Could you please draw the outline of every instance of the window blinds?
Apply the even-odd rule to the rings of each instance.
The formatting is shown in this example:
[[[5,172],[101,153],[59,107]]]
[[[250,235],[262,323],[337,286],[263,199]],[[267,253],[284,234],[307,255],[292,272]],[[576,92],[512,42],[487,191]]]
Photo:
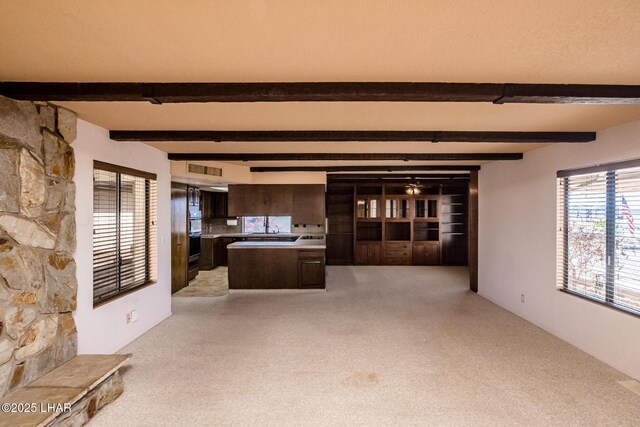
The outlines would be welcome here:
[[[130,290],[155,281],[156,221],[156,187],[155,176],[110,165],[96,162],[94,169],[93,259],[94,273],[94,305]]]
[[[605,165],[570,171],[558,171],[558,287],[602,303],[640,314],[640,233],[635,226],[635,216],[640,214],[640,161]]]

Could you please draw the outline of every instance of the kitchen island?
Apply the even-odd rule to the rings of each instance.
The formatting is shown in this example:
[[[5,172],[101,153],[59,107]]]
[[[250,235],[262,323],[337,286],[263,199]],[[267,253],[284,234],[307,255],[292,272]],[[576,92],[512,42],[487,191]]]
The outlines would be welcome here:
[[[326,245],[324,240],[316,240],[299,238],[294,241],[238,241],[227,246],[228,252],[228,273],[230,289],[292,289],[325,288],[325,253]]]
[[[300,238],[301,234],[283,233],[274,234],[260,233],[221,233],[217,234],[210,233],[201,235],[202,243],[202,251],[200,257],[200,270],[211,270],[219,266],[228,266],[227,248],[231,243],[242,241],[266,241],[270,242],[283,241],[293,242]]]

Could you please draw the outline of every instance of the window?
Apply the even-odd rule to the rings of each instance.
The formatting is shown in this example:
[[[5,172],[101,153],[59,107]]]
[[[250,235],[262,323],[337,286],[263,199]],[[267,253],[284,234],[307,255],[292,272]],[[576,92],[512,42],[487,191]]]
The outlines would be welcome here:
[[[155,281],[156,191],[156,175],[95,161],[94,166],[93,248],[93,296],[94,306],[119,295]]]
[[[640,314],[640,231],[635,228],[635,216],[640,214],[640,160],[558,172],[558,288],[636,314]]]
[[[242,223],[242,230],[246,233],[291,233],[291,216],[244,216]]]

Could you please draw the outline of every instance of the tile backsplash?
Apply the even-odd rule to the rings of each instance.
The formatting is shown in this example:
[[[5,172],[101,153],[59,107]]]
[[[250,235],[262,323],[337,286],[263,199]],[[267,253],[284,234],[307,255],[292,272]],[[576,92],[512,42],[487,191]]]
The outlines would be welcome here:
[[[238,221],[237,225],[229,225],[227,219],[219,219],[209,219],[203,220],[202,231],[205,234],[216,234],[237,233],[241,233],[242,231],[241,221]],[[292,233],[304,235],[309,234],[325,234],[325,229],[324,225],[292,225]]]
[[[238,220],[237,225],[229,225],[227,219],[215,218],[211,219],[203,220],[203,233],[208,234],[219,234],[234,233],[238,233],[242,232],[242,227],[240,222]]]
[[[293,225],[292,229],[292,233],[297,234],[325,234],[325,229],[324,225],[318,225],[312,224],[314,225]]]

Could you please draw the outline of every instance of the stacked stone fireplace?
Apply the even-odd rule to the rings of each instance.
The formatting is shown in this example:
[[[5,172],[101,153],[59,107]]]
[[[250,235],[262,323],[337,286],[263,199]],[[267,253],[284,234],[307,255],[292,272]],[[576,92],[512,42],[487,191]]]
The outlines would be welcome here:
[[[27,384],[77,355],[76,330],[72,312],[76,307],[76,265],[73,257],[76,241],[75,213],[74,156],[71,144],[76,136],[76,116],[72,111],[46,103],[21,102],[0,97],[0,397],[15,388]]]

